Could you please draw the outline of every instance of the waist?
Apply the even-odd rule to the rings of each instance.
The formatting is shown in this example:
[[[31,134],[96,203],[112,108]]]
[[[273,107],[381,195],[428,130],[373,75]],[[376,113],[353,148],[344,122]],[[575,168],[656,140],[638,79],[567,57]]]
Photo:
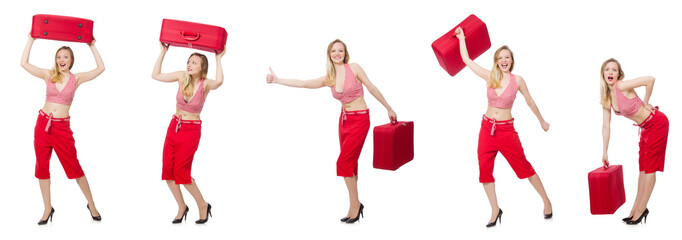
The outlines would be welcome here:
[[[202,120],[196,119],[184,119],[182,115],[178,116],[179,115],[173,115],[172,117],[172,121],[177,123],[188,124],[196,124],[200,125],[202,122]]]
[[[511,109],[495,108],[497,107],[492,106],[488,106],[487,110],[485,114],[486,117],[492,119],[496,119],[497,121],[501,121],[508,120],[513,118],[511,114]]]
[[[665,115],[657,109],[659,108],[657,107],[656,107],[650,111],[648,116],[642,121],[635,125],[640,127],[641,128],[648,128],[654,122],[653,120],[660,115]]]
[[[184,120],[201,120],[200,117],[200,113],[189,112],[182,109],[177,108],[175,113],[174,116],[177,116]]]
[[[486,115],[483,115],[483,121],[486,122],[497,125],[513,124],[514,120],[513,118],[505,120],[498,120],[494,118],[487,117]]]
[[[43,117],[44,118],[49,120],[58,122],[63,121],[70,121],[70,116],[58,118],[53,116],[55,115],[53,114],[44,112],[41,108],[41,110],[39,110],[39,116]]]
[[[343,108],[342,109],[341,114],[344,115],[364,115],[369,114],[369,109],[358,110],[348,111]]]

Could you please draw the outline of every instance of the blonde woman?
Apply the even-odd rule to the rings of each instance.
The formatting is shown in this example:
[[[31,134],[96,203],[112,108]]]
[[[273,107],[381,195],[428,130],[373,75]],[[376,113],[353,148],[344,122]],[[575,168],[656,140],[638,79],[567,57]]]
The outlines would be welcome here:
[[[503,211],[499,207],[496,195],[493,173],[494,161],[498,151],[506,158],[519,179],[527,178],[542,198],[544,205],[543,213],[545,219],[550,219],[553,215],[551,203],[544,189],[542,182],[531,165],[527,160],[522,146],[513,124],[514,119],[511,115],[511,110],[517,91],[523,95],[527,104],[536,116],[543,130],[547,131],[550,125],[545,121],[530,94],[524,79],[520,76],[512,74],[514,63],[513,53],[506,45],[499,48],[494,54],[494,65],[492,71],[483,68],[470,59],[466,46],[464,33],[461,28],[457,28],[455,33],[459,40],[461,56],[465,64],[479,76],[486,81],[488,102],[488,107],[482,121],[479,134],[478,153],[480,175],[479,180],[482,184],[490,203],[492,210],[491,218],[486,227],[494,227],[499,219],[500,223]]]
[[[179,82],[179,87],[176,97],[176,111],[171,120],[164,143],[163,156],[162,179],[166,181],[178,205],[178,212],[172,223],[180,223],[186,218],[189,208],[184,201],[179,185],[183,185],[196,201],[200,217],[195,223],[200,224],[206,223],[211,215],[211,205],[205,201],[195,181],[191,176],[191,169],[194,155],[197,149],[201,135],[201,123],[200,114],[209,91],[214,90],[221,86],[224,78],[221,60],[226,51],[216,54],[216,80],[206,79],[208,68],[208,61],[205,55],[198,53],[191,54],[187,62],[186,71],[180,71],[169,73],[161,73],[162,62],[168,49],[167,45],[161,43],[161,51],[153,70],[152,78],[162,82]]]
[[[358,160],[370,126],[368,109],[364,99],[363,84],[367,89],[387,110],[390,121],[396,121],[396,114],[379,91],[369,80],[363,69],[356,63],[349,63],[349,55],[345,43],[338,39],[329,44],[327,50],[327,75],[311,80],[302,80],[278,78],[271,69],[266,78],[267,83],[278,83],[286,86],[312,89],[325,87],[329,87],[333,97],[340,101],[342,105],[339,121],[339,137],[341,151],[337,160],[337,176],[343,177],[348,189],[350,201],[350,206],[348,212],[340,221],[348,223],[356,223],[363,214],[364,205],[359,200],[357,185],[358,177]]]
[[[92,80],[101,74],[105,69],[103,62],[95,45],[95,40],[88,44],[95,58],[96,68],[88,72],[72,74],[70,71],[74,63],[74,54],[70,47],[64,46],[58,49],[55,55],[55,62],[52,69],[39,68],[29,63],[29,56],[35,39],[30,36],[24,50],[21,61],[21,66],[32,75],[43,80],[47,86],[46,100],[43,107],[39,112],[34,132],[34,145],[36,156],[35,176],[39,179],[39,183],[44,204],[44,213],[38,224],[43,225],[50,221],[55,211],[51,204],[50,179],[49,165],[53,148],[56,153],[69,179],[75,179],[88,202],[87,206],[93,220],[100,221],[101,217],[95,205],[87,179],[78,161],[73,134],[70,128],[70,121],[69,110],[77,88],[83,83]]]
[[[639,224],[643,218],[645,223],[649,212],[647,205],[652,193],[656,179],[656,171],[663,172],[669,127],[668,117],[649,103],[655,80],[654,77],[649,76],[636,78],[631,80],[623,80],[624,73],[619,62],[611,57],[603,63],[601,69],[601,104],[603,108],[603,126],[602,130],[603,140],[603,162],[605,166],[609,165],[607,153],[610,135],[611,108],[617,115],[621,115],[635,122],[640,128],[639,173],[637,193],[635,202],[628,217],[622,219],[629,225]],[[643,85],[646,89],[645,96],[643,102],[637,95],[634,89]]]

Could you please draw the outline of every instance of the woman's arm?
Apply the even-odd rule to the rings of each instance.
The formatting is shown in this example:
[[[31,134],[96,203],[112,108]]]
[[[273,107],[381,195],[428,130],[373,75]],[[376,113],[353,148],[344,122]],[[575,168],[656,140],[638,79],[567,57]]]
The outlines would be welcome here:
[[[221,59],[224,55],[226,51],[224,49],[221,53],[216,55],[216,79],[214,80],[207,79],[206,81],[206,85],[209,89],[210,90],[214,90],[221,86],[223,84],[224,78],[223,70],[222,66]]]
[[[460,51],[461,57],[464,63],[475,73],[480,77],[489,82],[490,70],[485,69],[480,66],[470,59],[466,45],[465,38],[463,31],[459,26],[455,31],[456,36],[459,40]]]
[[[49,78],[49,71],[50,70],[37,67],[29,63],[29,58],[32,47],[33,41],[34,43],[34,38],[32,38],[29,34],[29,38],[26,45],[23,53],[22,56],[20,64],[24,69],[32,75],[39,78],[46,80]]]
[[[163,60],[165,56],[165,54],[168,50],[168,46],[163,43],[159,43],[161,44],[161,51],[153,69],[152,76],[153,79],[163,82],[173,82],[177,81],[184,75],[184,71],[179,71],[171,73],[161,73],[161,69]]]
[[[270,74],[267,74],[266,79],[267,83],[276,83],[287,86],[293,87],[314,89],[324,87],[325,83],[326,75],[319,78],[308,80],[287,79],[279,78],[274,73],[270,67]]]
[[[644,86],[646,87],[646,91],[645,96],[643,100],[644,106],[649,106],[649,101],[653,88],[655,82],[655,78],[652,76],[647,76],[643,77],[640,77],[630,80],[625,81],[621,81],[618,85],[619,89],[622,91],[631,90],[638,87]]]
[[[389,118],[392,121],[397,121],[397,116],[391,107],[387,102],[377,87],[370,82],[366,74],[359,64],[354,63],[350,65],[354,73],[356,73],[357,77],[367,88],[370,93],[387,109]]]
[[[92,42],[88,44],[92,52],[96,62],[96,68],[88,72],[80,73],[75,74],[77,79],[77,85],[87,82],[94,79],[95,78],[101,74],[105,69],[105,67],[102,59],[96,47],[95,46],[95,41],[94,38]]]
[[[602,160],[605,166],[609,166],[608,156],[607,152],[609,143],[610,133],[610,128],[611,110],[606,108],[603,108],[603,125],[602,129],[603,145],[603,156]]]
[[[531,96],[529,92],[526,84],[522,77],[521,77],[517,75],[517,79],[518,89],[521,92],[525,99],[527,104],[536,116],[540,122],[541,126],[544,131],[548,131],[550,125],[545,121]]]

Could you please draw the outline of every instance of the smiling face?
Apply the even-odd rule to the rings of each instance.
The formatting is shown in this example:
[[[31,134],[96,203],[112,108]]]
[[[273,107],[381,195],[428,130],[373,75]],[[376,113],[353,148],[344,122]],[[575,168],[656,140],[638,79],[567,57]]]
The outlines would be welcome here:
[[[499,53],[496,59],[497,65],[502,72],[505,73],[509,73],[513,67],[513,57],[511,51],[507,49],[502,49]]]
[[[333,44],[331,49],[329,53],[329,56],[332,62],[336,64],[341,64],[345,63],[346,54],[346,50],[344,44],[340,42],[338,42]]]
[[[193,55],[188,59],[187,64],[187,72],[191,75],[196,75],[201,73],[202,68],[202,64],[203,62],[201,57],[194,55]]]
[[[67,72],[72,68],[73,64],[73,53],[70,48],[66,47],[61,47],[57,52],[55,58],[55,65],[60,72]]]

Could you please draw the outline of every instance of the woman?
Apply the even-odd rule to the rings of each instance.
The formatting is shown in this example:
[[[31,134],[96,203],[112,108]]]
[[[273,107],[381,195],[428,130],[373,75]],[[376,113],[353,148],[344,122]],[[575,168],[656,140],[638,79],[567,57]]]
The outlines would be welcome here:
[[[43,80],[47,86],[46,100],[42,109],[40,110],[34,131],[34,145],[36,157],[35,175],[38,179],[44,204],[44,213],[38,224],[43,225],[52,220],[52,216],[55,211],[51,203],[49,162],[54,149],[69,179],[75,179],[88,202],[87,206],[94,221],[101,221],[101,217],[95,205],[87,179],[78,161],[73,134],[70,128],[70,122],[69,110],[76,90],[81,84],[92,80],[102,73],[105,69],[102,59],[95,46],[95,40],[88,44],[94,56],[97,67],[91,71],[73,74],[70,70],[74,63],[74,56],[72,50],[66,46],[59,48],[56,53],[54,65],[52,69],[39,68],[29,63],[29,56],[35,39],[30,36],[24,50],[21,61],[21,66],[32,75]]]
[[[640,128],[639,173],[637,193],[635,202],[628,217],[621,219],[629,225],[639,224],[643,218],[645,223],[649,212],[647,205],[652,193],[656,179],[656,171],[664,171],[665,154],[669,127],[668,117],[656,108],[649,103],[655,80],[653,76],[635,78],[631,80],[623,81],[624,73],[619,62],[612,58],[603,63],[601,69],[601,104],[603,108],[603,126],[602,130],[603,142],[603,162],[605,166],[609,165],[607,153],[610,135],[611,107],[617,115],[622,115],[635,122]],[[643,101],[638,97],[634,89],[642,86],[646,88],[645,96]]]
[[[162,62],[168,49],[167,45],[161,43],[161,52],[153,69],[152,78],[162,82],[179,82],[179,88],[176,97],[176,112],[173,116],[169,125],[164,145],[163,154],[162,180],[166,180],[172,194],[177,202],[179,208],[176,216],[172,223],[181,223],[186,217],[189,209],[184,200],[179,186],[181,183],[194,198],[198,206],[200,217],[195,223],[202,224],[208,221],[208,215],[212,216],[211,211],[211,205],[205,201],[195,181],[191,176],[191,170],[193,158],[198,146],[201,134],[201,123],[200,114],[209,91],[214,90],[222,85],[224,76],[221,63],[221,59],[225,52],[216,55],[216,80],[206,79],[208,68],[208,61],[205,55],[198,53],[191,54],[187,62],[187,70],[170,73],[161,73]]]
[[[359,200],[357,187],[358,175],[358,160],[370,126],[368,109],[363,96],[363,84],[374,97],[387,109],[390,120],[395,122],[396,114],[386,101],[381,93],[369,80],[363,69],[356,63],[349,64],[349,55],[345,43],[337,39],[328,44],[327,55],[327,75],[315,79],[303,81],[302,80],[278,78],[271,69],[266,78],[267,83],[276,83],[292,87],[307,88],[314,89],[329,86],[333,97],[341,101],[342,107],[339,119],[339,136],[341,152],[337,160],[337,176],[343,177],[348,189],[350,201],[350,207],[345,217],[341,218],[341,222],[354,223],[363,215],[364,206]]]
[[[547,131],[550,125],[544,120],[529,92],[524,79],[520,76],[511,73],[514,65],[513,53],[506,45],[499,48],[495,53],[493,70],[491,71],[483,68],[470,59],[466,46],[464,33],[461,28],[457,28],[455,33],[459,40],[460,53],[464,63],[480,77],[486,81],[488,102],[488,107],[482,121],[479,135],[478,152],[480,176],[479,180],[483,186],[492,208],[491,218],[486,227],[494,227],[499,219],[501,223],[501,216],[503,212],[498,206],[493,175],[494,160],[499,150],[520,179],[528,178],[532,185],[540,195],[544,203],[544,218],[549,220],[553,216],[551,202],[547,196],[541,181],[533,168],[526,158],[517,133],[514,128],[511,113],[511,109],[518,90],[525,98],[527,104],[537,117],[543,130]]]

